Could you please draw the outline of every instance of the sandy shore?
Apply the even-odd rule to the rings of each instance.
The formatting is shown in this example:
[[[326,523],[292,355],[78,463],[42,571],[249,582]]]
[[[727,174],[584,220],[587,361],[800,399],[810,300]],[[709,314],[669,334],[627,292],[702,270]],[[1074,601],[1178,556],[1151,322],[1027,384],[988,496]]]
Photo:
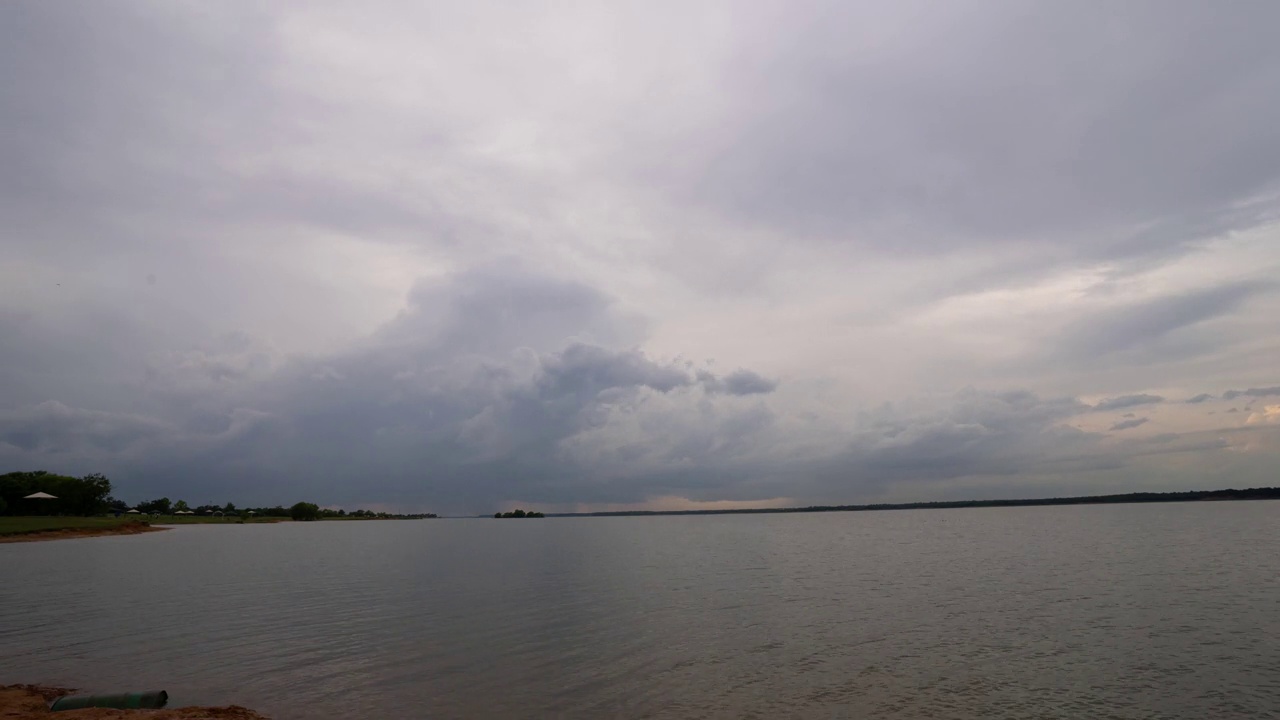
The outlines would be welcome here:
[[[0,543],[29,542],[109,535],[132,535],[169,529],[164,527],[156,527],[139,523],[128,523],[115,526],[94,528],[67,528],[0,536]]]
[[[48,709],[48,702],[62,695],[75,693],[72,689],[31,685],[0,686],[0,720],[26,720],[40,718],[65,718],[69,720],[80,718],[102,719],[113,718],[134,718],[150,720],[269,720],[264,716],[239,706],[217,707],[192,707],[158,710],[124,710],[96,708],[51,713]]]

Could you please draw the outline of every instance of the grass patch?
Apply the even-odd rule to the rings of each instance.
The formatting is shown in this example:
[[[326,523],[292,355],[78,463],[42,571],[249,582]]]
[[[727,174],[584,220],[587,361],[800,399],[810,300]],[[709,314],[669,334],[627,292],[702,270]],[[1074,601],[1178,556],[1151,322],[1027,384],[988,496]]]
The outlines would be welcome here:
[[[84,529],[93,530],[107,528],[112,528],[132,522],[140,522],[134,518],[94,517],[18,516],[0,516],[0,536],[15,535],[72,529]]]
[[[162,516],[155,518],[144,516],[123,515],[119,518],[113,517],[37,516],[0,516],[0,537],[36,533],[69,530],[101,530],[114,528],[132,523],[160,525],[211,524],[236,524],[242,522],[238,516],[219,517],[201,516]],[[270,523],[290,520],[286,518],[255,518],[243,520],[244,523]]]
[[[264,517],[242,518],[238,515],[222,516],[211,516],[163,515],[158,518],[149,520],[154,524],[163,525],[201,524],[269,523],[292,521],[289,518],[271,517]]]

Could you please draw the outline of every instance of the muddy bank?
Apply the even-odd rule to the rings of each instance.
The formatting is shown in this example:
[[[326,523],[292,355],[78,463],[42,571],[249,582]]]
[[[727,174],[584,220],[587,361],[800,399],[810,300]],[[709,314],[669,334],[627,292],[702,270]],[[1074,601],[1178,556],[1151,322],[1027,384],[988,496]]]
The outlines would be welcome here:
[[[53,713],[48,710],[48,703],[55,698],[77,692],[72,689],[32,685],[0,686],[0,719],[7,720],[58,719],[75,720],[79,718],[99,720],[111,718],[147,720],[269,720],[264,716],[239,706],[215,707],[186,707],[158,710],[124,710],[96,708],[66,711]]]
[[[169,529],[162,527],[155,527],[140,523],[128,523],[115,526],[105,527],[75,528],[66,528],[45,530],[5,535],[0,535],[0,543],[29,542],[86,537],[109,535],[132,535]]]

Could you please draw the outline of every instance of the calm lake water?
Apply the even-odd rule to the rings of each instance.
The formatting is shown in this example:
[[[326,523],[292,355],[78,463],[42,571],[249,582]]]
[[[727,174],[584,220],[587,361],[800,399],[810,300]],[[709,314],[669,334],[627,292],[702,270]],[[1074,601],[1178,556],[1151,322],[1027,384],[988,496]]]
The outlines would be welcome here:
[[[0,682],[45,682],[98,690],[168,689],[175,704],[243,704],[284,720],[295,718],[1253,718],[1280,716],[1280,502],[908,511],[803,515],[515,520],[444,520],[187,527],[141,536],[0,545]]]

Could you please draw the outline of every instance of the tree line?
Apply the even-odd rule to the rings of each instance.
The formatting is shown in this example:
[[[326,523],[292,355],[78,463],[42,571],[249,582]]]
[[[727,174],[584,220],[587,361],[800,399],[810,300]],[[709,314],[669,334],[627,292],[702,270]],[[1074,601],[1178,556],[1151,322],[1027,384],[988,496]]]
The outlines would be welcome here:
[[[0,475],[0,515],[74,515],[85,516],[126,513],[133,508],[142,514],[171,515],[181,512],[199,515],[247,516],[309,520],[343,518],[372,519],[416,519],[437,517],[435,513],[397,514],[359,509],[349,512],[344,509],[321,508],[316,503],[300,502],[288,508],[279,505],[266,507],[240,507],[230,502],[223,505],[207,504],[192,506],[182,499],[172,501],[168,496],[144,501],[131,507],[125,502],[112,496],[112,482],[104,476],[96,473],[79,478],[40,471],[20,471]],[[55,499],[24,499],[37,491],[53,495]]]
[[[1028,499],[1006,499],[887,503],[856,505],[828,505],[803,507],[734,509],[602,511],[587,513],[560,513],[557,517],[591,516],[716,515],[877,511],[886,510],[939,509],[1114,504],[1167,503],[1176,502],[1265,500],[1280,499],[1280,488],[1271,487],[1259,488],[1182,491],[1168,492],[1140,492],[1119,494]]]
[[[0,476],[0,514],[19,515],[48,515],[53,514],[86,515],[100,514],[112,500],[111,496],[112,486],[111,481],[101,474],[91,474],[80,478],[58,475],[42,471],[28,472],[13,472]],[[40,492],[54,495],[57,499],[24,499],[28,496]]]
[[[526,511],[522,509],[518,509],[508,512],[498,512],[494,514],[494,518],[541,518],[545,517],[544,513],[532,511]]]

